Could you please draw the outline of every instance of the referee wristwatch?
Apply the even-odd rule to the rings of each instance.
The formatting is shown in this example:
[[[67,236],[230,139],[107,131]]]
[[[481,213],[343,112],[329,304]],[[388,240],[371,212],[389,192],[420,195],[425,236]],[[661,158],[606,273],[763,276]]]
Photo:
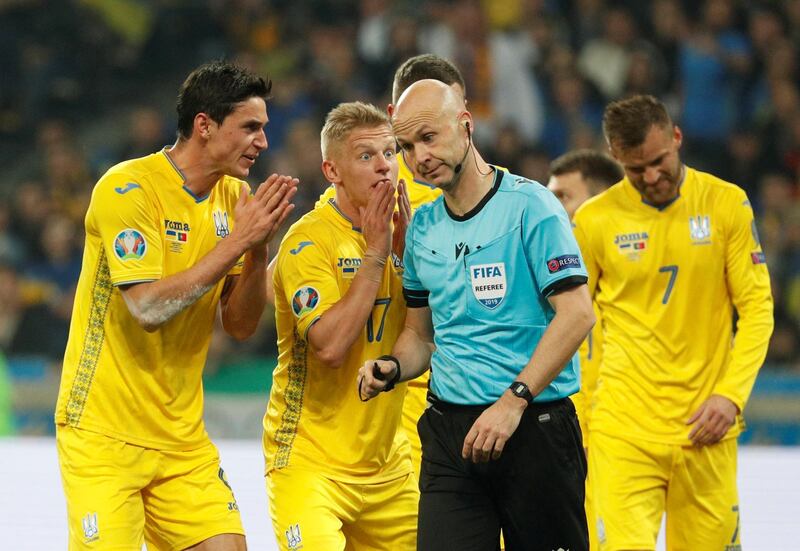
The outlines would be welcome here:
[[[512,393],[517,397],[524,399],[527,403],[531,403],[533,401],[534,397],[531,392],[527,385],[523,382],[519,381],[514,381],[509,387]]]

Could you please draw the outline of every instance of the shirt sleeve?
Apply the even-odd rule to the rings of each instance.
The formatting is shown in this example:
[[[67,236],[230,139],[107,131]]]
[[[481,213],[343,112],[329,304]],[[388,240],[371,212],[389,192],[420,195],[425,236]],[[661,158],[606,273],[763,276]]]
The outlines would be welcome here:
[[[587,282],[587,273],[569,221],[563,208],[552,194],[548,192],[534,196],[535,200],[540,200],[544,203],[533,208],[530,204],[523,215],[523,234],[529,267],[534,276],[540,292],[545,298],[558,291],[579,285]]]
[[[302,233],[296,233],[286,237],[278,254],[278,262],[276,268],[276,276],[281,278],[284,296],[294,315],[298,332],[305,340],[309,329],[319,318],[341,298],[336,272],[328,249],[321,240]]]
[[[573,232],[581,253],[588,276],[588,284],[590,295],[593,299],[600,273],[599,265],[588,234],[592,230],[587,227],[586,217],[581,215],[581,210],[579,209],[575,216],[573,224]]]
[[[738,203],[730,207],[731,215],[725,252],[727,285],[738,316],[731,363],[713,393],[728,397],[742,412],[749,397],[758,372],[765,358],[773,326],[773,303],[768,272],[754,220],[753,211],[742,190],[738,196]]]
[[[86,218],[92,218],[108,262],[112,285],[158,280],[162,277],[163,265],[163,240],[158,212],[143,187],[124,173],[114,173],[103,177],[95,188]]]
[[[418,277],[416,264],[414,261],[414,250],[415,246],[414,237],[415,233],[414,228],[413,217],[412,222],[407,229],[403,262],[404,263],[403,282],[403,295],[409,308],[418,308],[428,306],[429,291],[424,288]]]

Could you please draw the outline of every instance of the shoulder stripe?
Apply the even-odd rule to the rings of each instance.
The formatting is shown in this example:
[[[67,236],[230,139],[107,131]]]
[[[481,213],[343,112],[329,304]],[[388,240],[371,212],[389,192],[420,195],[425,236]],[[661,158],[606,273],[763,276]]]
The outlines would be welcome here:
[[[275,438],[277,445],[276,455],[272,467],[279,469],[289,465],[293,443],[297,433],[302,411],[305,385],[307,374],[307,342],[300,337],[295,328],[293,337],[294,341],[291,352],[292,357],[288,366],[288,381],[284,395],[285,406],[280,425],[276,431]]]
[[[66,412],[66,420],[68,425],[78,427],[91,387],[96,369],[99,356],[102,349],[105,335],[104,324],[113,288],[111,282],[109,266],[103,249],[101,249],[95,275],[95,280],[92,291],[89,317],[84,337],[84,343],[80,358],[67,403]]]

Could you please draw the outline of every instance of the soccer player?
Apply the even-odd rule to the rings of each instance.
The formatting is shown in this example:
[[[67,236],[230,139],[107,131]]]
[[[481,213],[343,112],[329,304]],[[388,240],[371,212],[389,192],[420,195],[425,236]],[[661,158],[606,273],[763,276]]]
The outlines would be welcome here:
[[[183,83],[177,100],[178,140],[171,148],[113,166],[96,184],[86,218],[86,241],[55,415],[58,454],[67,502],[70,549],[141,549],[144,542],[156,549],[243,550],[246,544],[236,501],[220,466],[219,455],[204,429],[201,375],[218,310],[226,332],[241,340],[254,333],[265,303],[267,244],[291,210],[297,180],[272,174],[251,197],[245,178],[258,155],[268,147],[263,127],[268,123],[266,104],[271,82],[227,63],[217,62],[198,67]]]
[[[605,190],[622,179],[624,174],[619,164],[605,154],[591,149],[581,149],[569,152],[555,159],[550,166],[550,176],[547,187],[551,190],[563,205],[569,217],[572,219],[578,207],[591,197]],[[592,394],[597,384],[597,374],[602,352],[602,335],[600,313],[595,305],[594,310],[597,322],[579,348],[581,390],[571,397],[577,412],[582,434],[584,449],[588,451],[588,425],[592,402]],[[587,519],[590,523],[589,538],[589,549],[597,549],[596,532],[591,529],[594,514],[591,493],[591,480],[592,474],[591,470],[587,473],[585,505]]]
[[[397,173],[396,146],[386,113],[371,105],[357,102],[340,104],[329,113],[321,133],[322,173],[335,187],[335,197],[303,216],[284,237],[276,260],[274,286],[279,356],[264,422],[263,444],[266,461],[266,483],[273,525],[280,549],[355,549],[414,550],[419,492],[406,436],[399,428],[405,388],[364,404],[352,386],[365,359],[388,354],[402,328],[405,310],[400,269],[390,259],[392,240],[405,232],[411,210],[401,182],[398,186],[401,218],[392,231]]]
[[[408,309],[405,326],[389,358],[366,361],[359,371],[359,389],[365,398],[383,399],[393,383],[412,379],[431,366],[429,406],[418,423],[423,452],[420,486],[418,549],[496,549],[501,527],[508,551],[533,548],[586,550],[587,530],[583,506],[586,465],[575,409],[567,397],[578,390],[576,351],[594,321],[582,260],[563,208],[546,188],[516,175],[504,173],[484,161],[471,141],[473,119],[454,89],[436,80],[422,80],[407,88],[394,109],[393,130],[410,166],[443,191],[443,198],[417,210],[406,237],[403,284]]]
[[[424,79],[433,79],[438,80],[452,87],[466,105],[464,80],[457,68],[448,61],[433,54],[424,54],[408,58],[396,71],[393,82],[393,103],[397,100],[405,89],[416,81]],[[417,423],[426,407],[426,397],[428,382],[428,372],[418,378],[408,382],[407,393],[403,408],[402,425],[409,439],[415,473],[419,474],[421,455],[421,447],[417,430]],[[441,192],[437,187],[426,182],[418,174],[414,174],[401,155],[398,159],[398,179],[404,183],[412,210],[432,201],[440,196]],[[399,262],[403,258],[404,235],[398,235],[398,239],[393,245],[393,261]],[[274,264],[274,260],[270,264],[267,280],[268,289],[267,293],[268,301],[274,305],[274,296],[272,287]],[[335,197],[335,186],[329,186],[321,196],[316,206],[322,206]],[[391,103],[387,109],[390,116],[394,107]]]
[[[575,232],[586,261],[591,293],[601,313],[605,342],[591,417],[589,459],[600,550],[654,550],[663,512],[667,514],[667,549],[738,549],[740,545],[739,507],[736,484],[736,437],[743,428],[741,414],[765,356],[773,324],[769,276],[755,227],[752,209],[743,189],[685,165],[680,161],[681,131],[671,120],[663,104],[651,96],[641,95],[608,104],[604,114],[603,130],[613,156],[624,167],[625,179],[579,208],[575,216]],[[738,315],[734,332],[734,308]]]

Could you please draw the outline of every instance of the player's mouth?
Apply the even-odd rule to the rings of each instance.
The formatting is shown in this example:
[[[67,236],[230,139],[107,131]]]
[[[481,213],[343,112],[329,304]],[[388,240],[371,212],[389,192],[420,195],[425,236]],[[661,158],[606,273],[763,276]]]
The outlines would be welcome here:
[[[258,156],[257,154],[255,155],[245,155],[247,154],[241,156],[246,159],[252,165],[254,164]]]

